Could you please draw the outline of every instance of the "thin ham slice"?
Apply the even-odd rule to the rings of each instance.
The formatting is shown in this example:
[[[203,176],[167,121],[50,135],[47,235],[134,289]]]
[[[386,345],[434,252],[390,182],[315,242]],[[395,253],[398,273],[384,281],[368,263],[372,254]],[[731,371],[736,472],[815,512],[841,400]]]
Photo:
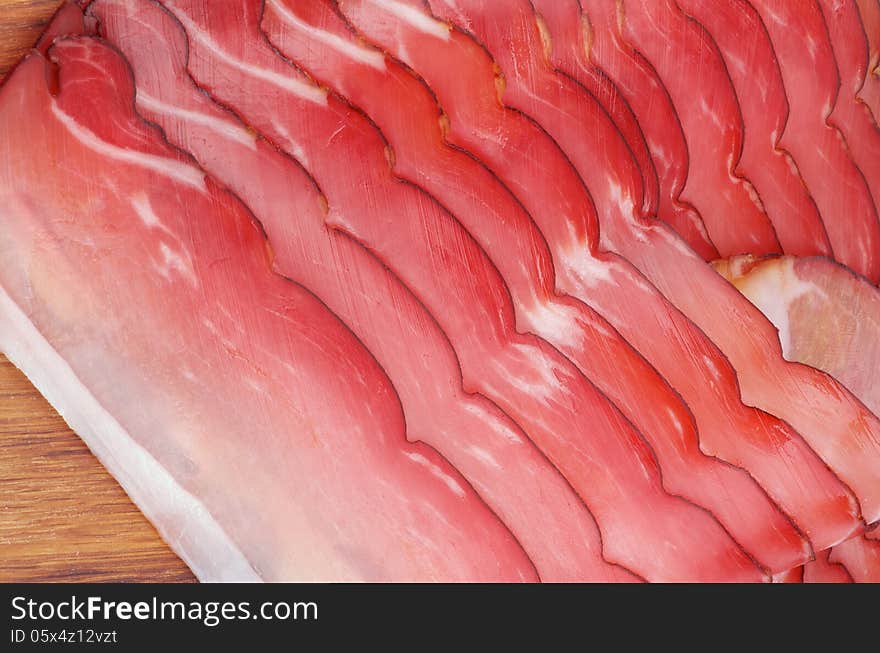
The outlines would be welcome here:
[[[684,15],[672,0],[628,0],[619,3],[616,20],[605,19],[605,27],[620,30],[617,37],[634,47],[650,62],[669,94],[685,136],[690,164],[683,194],[700,212],[713,242],[723,257],[738,253],[766,254],[779,251],[779,242],[772,225],[740,159],[743,147],[743,120],[731,82],[715,44],[702,27]],[[606,0],[588,0],[584,5],[589,17],[595,6]],[[615,79],[616,71],[606,70]]]
[[[880,225],[870,191],[863,174],[856,166],[832,114],[837,100],[841,82],[821,10],[814,0],[750,0],[768,30],[781,71],[790,108],[789,118],[779,143],[792,154],[820,210],[836,259],[876,283],[880,277]]]
[[[419,4],[370,0],[347,0],[338,6],[363,34],[407,61],[429,83],[449,117],[448,137],[454,144],[467,148],[491,164],[531,211],[554,253],[559,287],[593,304],[666,377],[695,412],[703,450],[748,469],[820,549],[847,537],[858,528],[855,509],[846,491],[808,447],[785,424],[742,406],[733,370],[713,344],[625,262],[596,252],[596,238],[575,240],[573,233],[596,234],[595,217],[580,229],[572,225],[570,208],[576,201],[583,221],[590,220],[589,198],[580,184],[567,182],[574,170],[556,149],[543,146],[541,133],[519,112],[503,109],[497,101],[493,62],[471,38],[426,14]],[[704,304],[719,304],[701,285],[713,285],[762,320],[758,312],[659,223],[644,224],[634,220],[603,223],[603,235],[609,232],[650,262],[649,271],[664,264],[680,271],[669,276],[687,297],[693,291],[680,269],[684,266]],[[527,152],[542,147],[541,156],[510,156],[512,142],[528,144]],[[770,338],[779,351],[772,326],[767,323]],[[825,423],[817,433],[826,434]]]
[[[857,0],[863,30],[868,42],[868,62],[864,84],[859,95],[871,111],[875,121],[880,121],[880,0]]]
[[[861,171],[873,198],[875,209],[880,208],[880,131],[874,117],[859,95],[865,83],[869,60],[868,42],[861,25],[858,8],[854,0],[818,0],[820,5],[840,77],[840,88],[838,98],[830,118],[833,123],[839,126],[854,161]]]
[[[680,197],[687,174],[688,156],[683,133],[667,93],[650,65],[634,52],[631,60],[631,76],[621,84],[619,80],[613,80],[590,59],[589,50],[604,33],[595,29],[582,11],[579,0],[533,0],[546,54],[553,65],[589,90],[610,114],[639,164],[644,181],[646,164],[642,162],[642,139],[658,179],[659,201],[656,205],[646,205],[642,214],[660,218],[669,223],[695,251],[707,260],[719,258],[718,251],[712,243],[701,217],[695,208]],[[625,106],[631,110],[636,121],[636,127],[630,127],[626,121],[617,118],[616,107]],[[594,89],[594,79],[602,80],[602,90]],[[646,184],[644,193],[647,198],[651,188]],[[639,89],[633,93],[633,85]]]
[[[534,568],[514,538],[454,469],[430,447],[405,442],[399,403],[382,369],[346,328],[312,294],[272,272],[264,236],[244,206],[210,180],[133,113],[131,82],[126,64],[115,51],[92,40],[60,40],[50,51],[51,63],[38,53],[30,54],[0,88],[1,231],[0,236],[0,348],[25,371],[113,473],[201,580],[534,580]]]
[[[664,493],[655,456],[634,428],[564,357],[538,338],[516,333],[508,291],[481,249],[446,211],[417,188],[394,177],[388,161],[395,156],[374,126],[361,115],[297,71],[267,43],[259,27],[261,1],[206,9],[202,2],[177,0],[162,3],[181,21],[187,33],[190,56],[187,68],[198,84],[302,163],[328,197],[330,225],[353,236],[392,269],[427,307],[449,337],[461,361],[465,389],[481,391],[508,413],[570,481],[593,513],[602,533],[605,558],[649,579],[760,579],[760,571],[708,512]]]
[[[760,194],[762,203],[773,224],[784,253],[798,256],[831,255],[831,249],[827,234],[816,204],[809,192],[792,157],[778,142],[787,121],[789,109],[782,78],[769,36],[758,14],[746,0],[715,1],[711,0],[677,0],[683,12],[696,20],[707,30],[718,47],[735,90],[743,118],[743,141],[742,164]],[[699,73],[693,83],[701,85]],[[700,67],[701,74],[707,69]]]
[[[582,304],[564,299],[555,293],[553,264],[547,245],[520,204],[491,173],[468,154],[444,144],[435,99],[426,86],[402,66],[373,49],[365,47],[328,2],[309,0],[268,0],[262,24],[270,39],[284,54],[365,111],[382,130],[395,152],[395,171],[428,191],[455,214],[493,258],[509,285],[514,302],[520,307],[516,322],[561,349],[642,432],[657,454],[667,489],[711,510],[745,548],[770,569],[786,569],[808,553],[802,538],[747,473],[701,454],[692,418],[685,405],[659,375],[616,332]]]
[[[450,460],[517,536],[544,581],[629,581],[635,577],[602,561],[600,535],[588,510],[564,479],[506,415],[481,396],[462,392],[459,364],[446,337],[421,304],[381,263],[348,237],[325,226],[319,191],[299,165],[251,132],[229,112],[219,107],[197,88],[185,72],[185,36],[174,19],[156,7],[151,13],[121,0],[95,0],[88,12],[99,19],[100,34],[119,47],[131,64],[137,86],[137,110],[161,127],[175,144],[193,153],[201,165],[248,204],[267,232],[275,254],[275,265],[280,272],[308,288],[353,330],[389,376],[401,401],[409,440],[426,442]]]

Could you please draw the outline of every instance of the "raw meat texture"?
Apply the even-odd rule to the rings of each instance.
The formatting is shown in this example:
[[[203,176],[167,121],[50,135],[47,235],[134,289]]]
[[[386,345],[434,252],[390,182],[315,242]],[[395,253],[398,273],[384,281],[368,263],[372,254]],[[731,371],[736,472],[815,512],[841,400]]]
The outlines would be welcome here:
[[[804,582],[804,566],[800,566],[775,575],[772,579],[774,583],[786,583],[790,584],[795,583],[800,583]]]
[[[778,330],[783,353],[786,359],[803,363],[827,372],[845,386],[875,414],[880,414],[880,290],[849,270],[827,259],[783,257],[762,260],[751,257],[739,257],[718,266],[719,271],[771,320]]]
[[[535,578],[532,565],[512,535],[447,462],[428,447],[405,442],[398,400],[378,365],[354,337],[312,294],[270,271],[265,238],[247,210],[134,115],[128,66],[115,51],[92,40],[60,40],[50,51],[51,63],[37,53],[29,55],[0,89],[0,142],[2,215],[0,283],[1,348],[31,376],[112,471],[169,542],[202,580],[527,580]]]
[[[853,579],[844,566],[838,563],[829,561],[830,550],[818,552],[815,560],[808,563],[804,566],[802,582],[807,583],[852,583]]]
[[[819,211],[802,178],[796,164],[788,152],[779,147],[778,140],[784,130],[789,110],[783,82],[769,36],[758,14],[746,0],[678,0],[679,7],[707,30],[716,43],[736,92],[743,119],[743,140],[742,164],[760,194],[762,203],[771,220],[784,252],[796,256],[831,255],[831,247]]]
[[[857,0],[862,26],[868,42],[868,62],[864,84],[860,92],[859,96],[871,111],[875,121],[880,121],[880,0]]]
[[[871,112],[858,96],[866,80],[869,53],[867,40],[862,29],[857,6],[854,0],[819,0],[840,77],[839,95],[830,119],[839,126],[854,161],[863,173],[874,202],[875,210],[880,206],[880,130]]]
[[[880,583],[880,542],[864,537],[855,537],[832,548],[829,555],[829,561],[842,565],[856,583]]]
[[[850,536],[858,527],[857,510],[846,490],[788,426],[741,404],[733,371],[711,342],[662,298],[644,279],[618,258],[595,254],[595,240],[573,240],[574,229],[564,218],[571,215],[556,198],[564,195],[570,203],[580,198],[581,216],[589,217],[583,188],[570,183],[559,196],[549,193],[572,172],[564,157],[549,158],[552,150],[545,149],[539,159],[543,170],[528,166],[536,158],[511,156],[517,149],[497,148],[497,143],[527,142],[531,147],[539,143],[540,133],[532,132],[527,139],[519,131],[532,122],[519,120],[523,114],[500,108],[496,97],[492,61],[472,39],[425,14],[416,1],[409,4],[372,0],[344,1],[338,6],[362,33],[406,60],[431,85],[449,118],[449,137],[453,143],[471,149],[503,177],[530,209],[553,250],[561,288],[591,302],[601,302],[600,311],[665,376],[695,412],[703,450],[748,469],[820,549]],[[694,281],[706,279],[763,320],[759,312],[685,247],[669,241],[674,237],[663,224],[610,221],[602,227],[649,257],[666,244],[666,264],[679,268],[686,263]],[[771,325],[766,324],[777,352],[779,348]],[[592,235],[598,230],[590,223],[582,232]],[[541,189],[540,203],[529,189]],[[679,286],[685,280],[676,274]]]
[[[700,25],[685,16],[672,0],[628,0],[618,3],[619,11],[615,24],[621,38],[644,55],[657,72],[673,103],[686,139],[690,164],[683,194],[700,212],[711,239],[723,257],[739,253],[766,254],[780,251],[776,234],[757,193],[745,174],[740,160],[743,144],[743,127],[741,114],[730,79],[714,42]],[[585,3],[588,14],[594,5],[605,0],[591,0]]]
[[[156,7],[151,14],[124,0],[96,0],[88,11],[99,19],[100,33],[120,48],[132,66],[137,89],[137,110],[161,127],[175,144],[191,152],[204,168],[244,200],[265,228],[275,255],[275,266],[281,273],[307,287],[353,330],[389,376],[401,401],[409,440],[427,442],[450,460],[513,532],[531,558],[542,581],[628,581],[635,577],[602,561],[600,536],[590,513],[561,475],[503,412],[482,397],[462,392],[460,370],[454,352],[436,323],[405,287],[362,247],[343,234],[327,229],[318,188],[297,164],[251,132],[229,112],[220,108],[196,87],[185,71],[185,37],[175,20]]]
[[[762,260],[751,257],[737,257],[717,264],[716,268],[773,321],[777,328],[785,357],[826,371],[846,386],[876,414],[880,413],[880,292],[875,286],[836,263],[822,258],[799,259],[784,257]],[[842,577],[841,564],[857,582],[875,582],[880,579],[880,543],[873,540],[877,532],[876,528],[865,536],[858,536],[831,548],[831,561],[840,565],[828,565],[828,553],[807,565],[806,582],[815,582]]]
[[[711,510],[741,544],[770,569],[786,569],[810,553],[801,537],[747,473],[701,454],[692,418],[685,405],[657,373],[616,332],[582,304],[555,294],[553,265],[547,245],[519,203],[490,172],[465,153],[444,144],[435,99],[424,84],[396,62],[363,45],[329,3],[312,0],[268,0],[262,26],[278,50],[363,110],[380,128],[394,151],[395,172],[424,188],[451,210],[493,258],[507,282],[518,310],[517,325],[546,339],[569,357],[624,413],[641,431],[657,453],[666,489]]]
[[[681,125],[668,93],[650,63],[638,52],[621,39],[616,28],[617,10],[615,3],[583,0],[535,0],[534,4],[547,24],[550,35],[550,59],[576,79],[581,80],[580,69],[591,70],[610,79],[633,110],[648,145],[661,188],[658,217],[668,222],[695,251],[708,261],[718,258],[719,254],[706,229],[702,218],[694,207],[681,197],[687,176],[689,163],[687,147]],[[570,35],[573,27],[584,24],[584,28],[579,35]]]
[[[510,415],[570,481],[594,515],[602,533],[604,557],[649,580],[760,579],[760,571],[708,512],[664,493],[654,454],[627,420],[565,359],[540,339],[515,333],[509,294],[495,269],[460,225],[428,196],[393,176],[389,161],[394,155],[377,130],[360,114],[319,87],[278,56],[259,31],[261,1],[250,1],[237,6],[212,7],[209,13],[201,2],[176,0],[162,3],[181,21],[187,32],[190,54],[188,69],[199,85],[300,161],[325,193],[329,206],[328,224],[353,236],[392,269],[427,307],[449,337],[461,361],[465,389],[483,392]]]
[[[640,125],[630,105],[607,75],[586,61],[586,40],[590,27],[581,12],[578,0],[532,0],[547,56],[559,70],[569,75],[590,92],[606,111],[625,140],[639,167],[644,187],[642,209],[643,215],[656,216],[660,205],[664,213],[671,208],[674,220],[697,224],[704,234],[701,220],[692,208],[675,202],[675,197],[669,196],[661,199],[657,172]],[[707,246],[706,251],[710,258],[718,257],[713,247]],[[698,246],[707,245],[705,238],[703,234],[695,239]]]
[[[758,11],[769,33],[783,78],[790,109],[789,118],[779,144],[793,155],[820,211],[836,259],[876,283],[880,278],[880,225],[872,198],[864,176],[855,164],[832,113],[838,98],[841,82],[821,10],[813,0],[750,0],[751,5]]]

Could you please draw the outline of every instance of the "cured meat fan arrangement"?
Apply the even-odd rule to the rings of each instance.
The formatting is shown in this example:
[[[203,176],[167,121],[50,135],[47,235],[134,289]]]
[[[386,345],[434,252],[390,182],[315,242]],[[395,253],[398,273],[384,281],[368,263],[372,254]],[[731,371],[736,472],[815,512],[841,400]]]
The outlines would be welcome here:
[[[880,80],[880,4],[875,0],[171,0],[68,0],[0,87],[0,347],[77,432],[201,581],[880,582]]]

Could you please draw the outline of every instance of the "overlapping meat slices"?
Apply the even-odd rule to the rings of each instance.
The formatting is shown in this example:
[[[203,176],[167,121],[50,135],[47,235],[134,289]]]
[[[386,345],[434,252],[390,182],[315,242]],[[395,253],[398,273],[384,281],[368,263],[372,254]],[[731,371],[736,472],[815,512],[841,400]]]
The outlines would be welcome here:
[[[804,555],[804,544],[756,483],[741,471],[702,454],[688,409],[660,377],[623,339],[577,302],[561,304],[553,286],[553,266],[547,246],[526,213],[495,177],[468,155],[443,143],[437,105],[429,90],[408,71],[376,51],[362,46],[328,2],[278,2],[269,0],[262,24],[270,39],[286,55],[368,113],[384,132],[395,152],[395,171],[422,186],[452,211],[493,257],[509,285],[514,301],[528,308],[536,295],[542,302],[533,310],[521,310],[517,322],[562,350],[640,428],[657,453],[666,488],[710,509],[746,548],[770,568],[782,568]],[[528,274],[534,260],[547,274]]]
[[[703,448],[714,453],[722,452],[760,477],[770,493],[816,541],[823,538],[828,545],[848,535],[856,527],[845,496],[831,489],[836,481],[816,483],[828,473],[824,465],[810,463],[812,454],[785,425],[756,413],[741,419],[754,420],[751,427],[734,430],[726,440],[722,434],[730,425],[719,418],[718,406],[734,415],[743,415],[734,374],[712,344],[627,267],[605,257],[597,273],[590,242],[572,247],[562,204],[537,203],[528,193],[518,195],[526,203],[558,258],[557,273],[592,300],[603,299],[602,314],[659,369],[684,396],[697,379],[706,379],[697,392],[709,390],[727,398],[702,403],[685,398],[697,415]],[[521,114],[500,109],[494,92],[493,62],[467,36],[436,21],[415,3],[346,0],[339,7],[365,35],[407,60],[431,85],[450,120],[449,137],[457,144],[463,144],[491,164],[502,178],[516,174],[521,160],[502,154],[496,143],[520,138],[506,126]],[[827,440],[818,442],[833,456],[836,449],[827,441],[828,424],[839,408],[857,414],[864,409],[823,376],[805,368],[784,365],[773,327],[741,296],[659,224],[613,221],[602,224],[604,238],[626,244],[626,254],[641,256],[642,269],[659,282],[671,282],[683,300],[700,306],[698,318],[709,321],[739,348],[747,344],[763,345],[771,354],[757,356],[748,364],[761,373],[768,361],[782,374],[755,394],[763,399],[768,391],[783,402],[792,397],[773,383],[797,384],[797,374],[806,388],[798,390],[797,402],[839,405],[814,424],[813,433]],[[545,172],[532,179],[531,186],[546,193],[568,174],[571,168],[545,156],[540,160]],[[875,466],[859,458],[844,462],[852,472],[861,465],[862,489],[868,497],[877,485],[868,478]],[[862,440],[870,437],[870,426],[838,416],[838,430]],[[801,451],[799,464],[774,466],[794,451]],[[744,333],[736,325],[746,318],[754,322],[755,332]],[[620,296],[632,297],[626,301],[626,317],[615,321],[614,314],[621,310]],[[840,519],[834,519],[837,538],[828,537],[831,517],[837,510]],[[563,194],[569,202],[575,199],[576,185],[569,185]],[[813,471],[798,482],[790,474],[800,474],[810,467]],[[816,418],[791,410],[802,421]],[[528,175],[522,175],[522,188],[528,188]],[[783,441],[786,455],[776,458]],[[585,276],[580,282],[574,275],[579,269]],[[717,315],[729,309],[736,317]],[[817,381],[834,391],[823,392]],[[747,445],[739,438],[744,434],[750,438]],[[703,429],[701,414],[709,426]],[[718,296],[731,303],[726,307]]]
[[[619,3],[616,19],[612,22],[607,19],[604,28],[618,29],[620,38],[644,55],[658,74],[673,103],[686,140],[690,164],[683,194],[700,212],[711,239],[723,257],[746,252],[756,254],[778,252],[780,246],[772,225],[740,159],[743,146],[742,116],[728,75],[713,41],[697,23],[687,18],[672,0],[627,0]],[[605,0],[589,0],[583,4],[589,17],[595,5]],[[616,75],[615,70],[606,70],[613,79]]]
[[[382,259],[424,303],[451,339],[461,361],[466,389],[483,391],[517,422],[568,479],[586,502],[602,531],[605,557],[649,579],[758,578],[758,570],[709,513],[663,492],[655,458],[637,432],[571,364],[541,340],[515,332],[508,291],[482,251],[452,217],[424,193],[394,177],[388,159],[394,156],[374,127],[357,112],[313,84],[280,58],[259,32],[260,1],[206,9],[202,3],[177,1],[164,3],[185,26],[190,53],[188,69],[200,85],[301,161],[325,193],[329,204],[328,223],[347,232]],[[694,532],[701,533],[699,551],[693,551]]]
[[[876,283],[880,277],[880,225],[870,191],[864,176],[854,162],[832,113],[838,98],[841,80],[820,8],[816,3],[793,0],[750,0],[750,4],[758,11],[769,34],[777,57],[790,107],[789,118],[780,141],[781,145],[792,154],[821,213],[836,259]]]
[[[624,103],[631,108],[647,146],[659,183],[659,199],[657,212],[644,211],[644,215],[654,215],[670,224],[700,256],[708,260],[716,259],[719,255],[697,210],[681,197],[688,171],[688,152],[681,126],[667,92],[651,66],[642,56],[614,36],[613,30],[603,29],[602,21],[617,18],[614,3],[599,3],[589,18],[582,12],[580,0],[532,0],[543,26],[544,45],[548,56],[555,66],[589,89],[588,80],[594,77],[606,79],[618,96],[606,100],[603,95],[594,94],[610,112],[616,104]],[[616,121],[617,126],[638,160],[639,146],[632,133]],[[614,70],[616,74],[613,78],[605,70]],[[644,164],[640,164],[645,179]],[[650,190],[646,184],[645,196]]]
[[[95,40],[57,41],[48,61],[39,53],[29,55],[0,88],[0,142],[2,214],[0,284],[0,347],[23,368],[78,431],[199,577],[206,580],[465,580],[533,580],[533,566],[509,532],[453,468],[429,447],[405,442],[398,398],[372,356],[311,293],[271,272],[264,235],[242,204],[215,184],[133,113],[133,90],[126,63],[117,52]]]
[[[839,127],[846,140],[847,147],[854,161],[861,171],[870,190],[876,211],[880,206],[880,130],[874,116],[859,96],[866,82],[869,59],[869,47],[860,20],[858,8],[854,0],[818,0],[840,77],[840,89],[830,120]]]
[[[778,140],[784,130],[789,110],[783,82],[769,36],[757,13],[746,0],[732,0],[720,3],[709,0],[679,0],[678,4],[685,13],[697,21],[708,31],[718,48],[734,88],[743,117],[743,141],[742,166],[755,186],[785,253],[798,256],[831,255],[831,248],[819,211],[802,178],[796,163],[788,152],[778,146]],[[696,67],[693,84],[701,85],[701,75],[705,68]]]
[[[137,87],[137,109],[162,127],[175,144],[191,152],[207,170],[245,201],[265,228],[274,252],[276,269],[306,287],[333,310],[376,357],[394,385],[402,405],[409,440],[427,442],[449,459],[516,535],[534,563],[542,581],[626,581],[633,576],[602,561],[599,534],[589,512],[565,480],[507,416],[481,396],[463,393],[458,361],[442,331],[409,291],[376,259],[348,237],[326,227],[319,192],[300,166],[251,132],[229,112],[220,108],[195,86],[185,71],[185,36],[173,19],[158,9],[138,14],[131,3],[118,0],[97,0],[89,11],[100,20],[100,33],[121,49],[132,66]]]
[[[863,30],[868,42],[868,61],[864,83],[859,95],[871,111],[875,121],[880,121],[880,0],[857,0]]]

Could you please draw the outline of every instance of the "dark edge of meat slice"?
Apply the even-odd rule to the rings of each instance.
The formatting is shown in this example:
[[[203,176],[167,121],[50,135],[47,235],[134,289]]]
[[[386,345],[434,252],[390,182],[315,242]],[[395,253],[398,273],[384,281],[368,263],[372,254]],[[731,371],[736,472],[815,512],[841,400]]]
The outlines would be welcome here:
[[[655,452],[653,448],[641,432],[628,418],[624,416],[613,402],[587,378],[579,371],[578,372],[581,378],[603,399],[608,403],[621,418],[629,426],[646,448],[647,451],[656,464],[661,488],[666,495],[676,498],[708,515],[734,543],[737,549],[765,575],[769,577],[769,572],[759,563],[755,559],[751,553],[744,549],[740,543],[733,537],[727,529],[717,518],[713,513],[704,507],[676,494],[672,494],[666,490],[663,480],[663,472],[660,466]],[[334,90],[318,83],[310,73],[291,61],[281,53],[267,37],[264,32],[260,28],[260,37],[274,53],[281,60],[294,69],[302,73],[308,79],[328,92],[334,99],[358,114],[372,126],[385,144],[386,151],[392,152],[391,148],[386,138],[375,122],[358,107],[349,102],[347,99],[341,96]],[[187,68],[187,73],[194,84],[212,100],[216,104],[234,116],[251,131],[257,134],[274,148],[283,152],[280,147],[269,138],[253,127],[233,107],[215,97],[211,91],[198,83],[189,72]],[[393,167],[389,161],[389,164],[392,168],[392,173],[396,181],[412,187],[423,193],[433,201],[449,216],[464,229],[466,233],[470,234],[461,224],[456,217],[447,210],[443,204],[436,200],[434,196],[424,191],[417,185],[399,177],[393,172]],[[186,33],[186,29],[174,15],[162,4],[161,0],[148,0],[153,4],[159,6],[165,13],[169,15],[174,22],[178,24],[183,32]],[[812,551],[812,546],[808,538],[804,535],[802,530],[791,519],[785,512],[780,509],[778,510],[789,522],[797,533],[801,535]],[[641,576],[619,563],[608,561],[604,554],[604,544],[600,531],[600,541],[603,545],[602,558],[606,563],[623,569],[636,577],[641,578]],[[545,344],[551,349],[563,360],[568,361],[567,357],[556,349],[552,344],[548,343],[542,339],[538,338],[541,342]],[[265,0],[260,0],[260,5],[258,19],[258,26],[262,21],[262,17],[265,11]],[[512,302],[512,298],[505,281],[503,285],[508,301]],[[525,432],[521,425],[502,410],[521,431]],[[414,71],[410,72],[423,84],[427,86],[426,82]],[[584,503],[584,507],[592,514],[588,507],[578,492],[575,492],[580,502]],[[365,42],[375,47],[384,53],[384,49],[365,39]],[[475,246],[485,254],[485,252],[479,244],[475,242]],[[494,269],[494,264],[491,263],[491,259],[487,256],[487,261]],[[779,506],[768,497],[772,506]],[[187,50],[189,47],[189,37],[187,34]],[[562,478],[566,478],[566,482],[570,484],[564,473]],[[382,261],[383,266],[388,267],[386,263]],[[392,56],[386,55],[390,58],[396,61]],[[432,96],[437,97],[432,91]],[[535,443],[529,438],[529,442]],[[736,469],[740,468],[730,465]],[[766,493],[762,487],[761,491]],[[551,138],[554,144],[557,143]],[[359,246],[364,247],[359,242]],[[645,283],[650,283],[647,279]],[[349,24],[347,20],[345,24]],[[530,117],[530,121],[534,122]],[[377,259],[381,260],[377,255]],[[432,314],[432,319],[435,319]]]
[[[249,130],[258,135],[259,138],[288,160],[301,169],[317,191],[322,199],[326,198],[319,184],[308,171],[303,168],[301,164],[264,135],[260,133],[246,122],[234,109],[223,103],[213,96],[210,91],[199,85],[187,69],[186,73],[193,84],[197,88],[217,106],[243,124]],[[571,487],[574,494],[594,523],[596,523],[591,511],[581,497],[579,493],[575,491],[568,480],[547,457],[543,450],[539,448],[517,422],[514,420],[491,400],[480,395],[494,406],[512,422],[517,427],[524,438],[527,439],[540,454],[543,459],[547,460],[548,464],[554,468],[566,484]],[[438,456],[448,463],[451,468],[456,470],[461,478],[473,491],[475,495],[479,497],[489,511],[502,523],[504,523],[497,515],[491,507],[487,505],[478,492],[472,485],[452,464],[449,460],[433,447],[431,447],[432,451],[436,452]],[[437,330],[442,334],[444,339],[449,342],[448,337],[445,332],[441,329],[435,317],[427,308],[408,288],[402,281],[399,281],[402,287],[406,288],[413,298],[424,310],[424,311],[437,326]],[[144,118],[134,108],[140,119],[154,127],[160,134],[163,141],[175,150],[183,152],[186,156],[192,159],[192,156],[187,152],[178,148],[167,140],[165,133],[159,126]],[[150,2],[158,7],[172,20],[180,27],[182,33],[186,34],[184,27],[174,15],[169,10],[156,0],[150,0]],[[259,220],[254,215],[247,206],[248,213],[259,227],[265,239],[267,249],[271,254],[272,250],[271,242],[266,234],[266,232]],[[609,561],[605,558],[603,553],[602,559],[608,564],[619,568],[623,570],[642,581],[646,582],[645,578],[618,563]],[[388,268],[387,264],[378,257],[368,252],[370,256],[376,259],[389,274],[397,278],[392,271]],[[87,10],[86,15],[93,19],[96,23],[95,28],[100,35],[100,24],[97,18],[92,13]],[[225,185],[215,182],[228,193],[234,197],[243,205],[248,206],[243,202],[230,190]],[[187,51],[183,60],[188,62],[189,56],[189,38],[185,39],[185,46]],[[365,251],[368,251],[363,246],[354,239],[343,233],[343,235]],[[272,265],[273,271],[292,283],[297,283],[274,269],[274,264]],[[461,379],[461,369],[457,354],[456,353],[455,359],[459,374],[459,379]],[[371,353],[370,355],[386,376],[388,376],[384,369]],[[603,536],[597,524],[597,533],[599,538],[600,544],[603,544],[602,540]],[[353,335],[355,338],[363,347],[369,351],[354,332]],[[521,549],[523,548],[516,536],[511,533],[511,536],[519,545]],[[655,455],[649,444],[645,442],[652,456],[656,459]],[[540,578],[533,562],[529,560],[537,577]],[[640,432],[633,427],[634,431],[639,434],[639,437],[644,443],[644,439]],[[110,42],[105,40],[111,47],[118,52],[118,49]],[[329,311],[331,310],[318,298],[322,305]],[[395,389],[395,393],[398,398],[398,402],[400,402],[399,396]],[[389,378],[389,384],[394,387],[393,383]],[[283,58],[283,56],[275,50],[278,56]],[[404,424],[406,424],[406,418],[404,412]],[[410,183],[402,180],[401,183]],[[346,101],[342,98],[338,98],[344,102]],[[357,112],[359,110],[353,107]],[[371,120],[369,124],[373,124]],[[509,531],[505,523],[505,527]],[[273,260],[275,255],[272,255]],[[450,342],[450,348],[452,347]],[[427,446],[431,446],[424,443]]]

